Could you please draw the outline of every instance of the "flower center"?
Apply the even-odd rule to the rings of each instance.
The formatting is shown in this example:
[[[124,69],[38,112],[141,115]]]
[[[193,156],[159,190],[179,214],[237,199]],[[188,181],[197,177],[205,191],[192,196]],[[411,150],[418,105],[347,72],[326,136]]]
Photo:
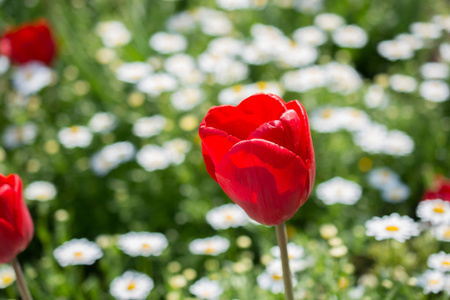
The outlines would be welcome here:
[[[448,229],[444,232],[443,236],[444,238],[449,239],[450,239],[450,229]]]
[[[210,246],[209,246],[205,249],[205,253],[208,254],[214,254],[216,252],[214,248]]]
[[[234,92],[239,92],[243,89],[243,85],[234,85],[232,88]]]
[[[272,277],[272,279],[277,281],[282,279],[283,277],[276,274],[273,274]]]
[[[447,266],[450,267],[450,261],[446,260],[445,259],[442,263],[443,266]]]
[[[389,226],[387,226],[386,229],[388,231],[395,232],[399,230],[399,227],[391,225]]]
[[[70,126],[70,130],[72,133],[76,133],[79,132],[79,127],[77,126],[72,126],[71,128]]]
[[[6,286],[10,284],[14,281],[14,277],[7,275],[3,275],[5,276],[1,277],[1,281],[2,280],[4,285],[6,285]]]
[[[436,213],[441,214],[445,213],[445,211],[443,207],[444,206],[437,206],[435,207],[434,207],[433,211]]]
[[[83,253],[79,251],[77,252],[75,252],[74,255],[75,258],[81,258],[83,255]]]
[[[256,84],[260,90],[265,90],[267,87],[267,82],[263,81],[259,81],[261,82],[257,82]]]
[[[127,287],[127,290],[131,291],[135,289],[136,288],[136,284],[134,282],[130,282]]]
[[[321,112],[322,118],[327,119],[331,117],[333,113],[333,110],[331,109],[325,109],[322,113]]]
[[[430,285],[435,285],[439,284],[439,280],[433,279],[435,280],[429,280],[428,283]]]
[[[142,245],[142,249],[145,250],[150,250],[151,248],[151,246],[147,243],[143,243]]]
[[[227,217],[225,217],[227,221],[232,221],[233,220],[233,216],[229,214],[227,215],[225,216]]]

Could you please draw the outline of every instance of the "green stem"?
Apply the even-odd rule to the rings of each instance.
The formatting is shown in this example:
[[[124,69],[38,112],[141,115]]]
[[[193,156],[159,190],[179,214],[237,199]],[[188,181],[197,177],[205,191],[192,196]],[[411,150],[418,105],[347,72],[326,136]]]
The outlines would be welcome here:
[[[29,290],[24,277],[21,266],[17,258],[14,258],[12,262],[12,266],[16,274],[17,281],[17,285],[21,296],[23,300],[32,300],[32,297]]]
[[[287,236],[286,227],[285,223],[281,223],[283,224],[276,225],[276,233],[277,237],[278,245],[280,249],[280,254],[282,262],[283,278],[284,283],[285,293],[286,300],[294,300],[291,274],[289,266],[289,259],[287,249]]]

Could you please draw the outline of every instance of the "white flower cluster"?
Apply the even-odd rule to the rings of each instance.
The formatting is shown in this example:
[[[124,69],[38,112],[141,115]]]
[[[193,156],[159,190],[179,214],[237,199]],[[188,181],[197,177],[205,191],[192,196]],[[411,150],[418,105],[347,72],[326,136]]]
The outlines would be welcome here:
[[[390,203],[400,203],[405,201],[410,195],[411,191],[409,187],[401,181],[397,173],[386,167],[379,167],[371,170],[368,175],[368,181],[371,186],[381,191],[383,201]]]
[[[450,254],[441,251],[438,253],[432,254],[428,257],[427,264],[430,269],[424,272],[419,278],[418,283],[424,290],[424,294],[434,293],[436,294],[443,291],[450,292]]]
[[[316,191],[317,197],[321,200],[327,205],[330,205],[338,203],[348,205],[353,205],[361,198],[362,194],[362,189],[360,185],[352,181],[347,180],[340,177],[335,177],[327,181],[321,183],[317,186]]]

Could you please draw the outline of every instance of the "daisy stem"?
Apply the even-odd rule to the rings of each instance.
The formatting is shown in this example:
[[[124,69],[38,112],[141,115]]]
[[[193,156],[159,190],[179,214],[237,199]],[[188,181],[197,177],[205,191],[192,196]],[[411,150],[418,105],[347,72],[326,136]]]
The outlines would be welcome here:
[[[286,227],[285,223],[275,225],[276,229],[276,233],[277,237],[278,245],[280,249],[280,254],[282,262],[283,277],[285,292],[285,296],[286,300],[294,300],[293,293],[293,289],[290,269],[289,266],[289,259],[287,249],[287,234]]]
[[[29,290],[25,280],[25,278],[23,274],[22,269],[18,260],[16,256],[11,263],[16,275],[18,288],[21,296],[23,300],[32,300],[32,297]]]

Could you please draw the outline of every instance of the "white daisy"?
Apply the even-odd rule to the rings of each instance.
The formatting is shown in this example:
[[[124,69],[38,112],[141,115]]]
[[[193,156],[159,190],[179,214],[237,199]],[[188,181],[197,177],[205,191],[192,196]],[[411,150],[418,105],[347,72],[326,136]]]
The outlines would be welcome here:
[[[340,109],[335,107],[325,107],[317,110],[312,113],[310,120],[311,124],[311,128],[319,132],[326,133],[335,132],[341,129],[342,122],[341,113]]]
[[[305,255],[305,251],[303,247],[299,245],[297,245],[293,243],[288,243],[287,246],[287,250],[289,259],[300,259],[304,257]],[[271,255],[277,258],[281,258],[280,250],[279,246],[275,246],[270,249],[270,251]]]
[[[252,95],[250,88],[248,85],[235,85],[224,89],[219,93],[218,98],[219,103],[224,104],[234,105],[238,105],[241,101],[251,95]]]
[[[168,54],[172,53],[181,52],[185,50],[187,46],[187,41],[184,36],[180,34],[162,32],[158,32],[153,34],[149,41],[149,44],[153,49],[162,54]]]
[[[450,202],[439,199],[429,199],[419,202],[416,212],[418,217],[423,221],[432,223],[433,225],[446,224],[450,224]]]
[[[410,30],[413,35],[424,39],[436,39],[442,36],[442,30],[440,26],[432,23],[419,22],[415,22],[410,25]]]
[[[449,99],[450,91],[448,84],[443,81],[439,80],[429,80],[422,82],[419,89],[420,95],[425,99],[429,101],[436,102],[443,102],[448,100]]]
[[[435,227],[431,231],[432,234],[437,240],[445,242],[450,242],[450,225],[444,224],[442,224]]]
[[[382,124],[373,123],[363,128],[359,131],[355,132],[354,137],[354,143],[359,146],[360,146],[363,151],[370,153],[382,153],[386,150],[386,145],[385,141],[386,141],[389,130]]]
[[[324,87],[328,83],[327,75],[325,69],[320,66],[316,65],[304,68],[295,71],[287,72],[283,75],[281,81],[286,89],[292,91],[300,92],[304,92],[312,89]]]
[[[357,131],[370,125],[370,119],[368,115],[364,112],[355,108],[351,107],[344,107],[339,109],[340,121],[340,127],[346,130],[351,131]]]
[[[131,232],[126,234],[120,235],[118,241],[118,247],[125,253],[133,257],[142,256],[148,257],[152,255],[153,256],[157,256],[161,255],[163,251],[167,248],[168,242],[166,238],[163,234],[159,233],[141,232]]]
[[[396,36],[395,39],[396,40],[407,43],[410,47],[411,49],[416,50],[422,49],[424,46],[424,41],[420,38],[411,34],[404,33]]]
[[[138,164],[142,166],[146,171],[150,172],[161,169],[165,169],[170,166],[171,161],[165,149],[156,145],[146,145],[137,152],[136,157]]]
[[[133,125],[132,131],[134,135],[142,138],[146,138],[154,136],[160,134],[166,125],[167,124],[167,120],[164,116],[160,115],[153,115],[155,116],[141,118],[136,121]]]
[[[403,41],[397,40],[387,40],[382,42],[378,44],[377,49],[379,54],[383,57],[391,61],[402,60],[406,60],[412,58],[414,54],[413,50],[409,44]]]
[[[166,22],[166,25],[169,30],[173,32],[186,33],[190,32],[195,28],[196,24],[196,23],[191,13],[187,11],[183,11],[181,12],[170,16]]]
[[[214,36],[222,36],[227,34],[231,32],[233,28],[233,23],[229,19],[226,14],[222,13],[222,12],[210,10],[208,13],[203,14],[200,20],[200,28],[203,33],[207,35]]]
[[[110,285],[110,294],[115,298],[121,300],[142,300],[147,298],[150,292],[154,286],[154,282],[150,277],[145,274],[134,271],[128,271],[123,274],[112,281]]]
[[[398,182],[399,183],[384,188],[382,192],[382,197],[383,201],[390,203],[400,203],[405,201],[409,197],[411,192],[410,188],[406,185],[402,183]]]
[[[63,128],[58,132],[58,139],[63,146],[69,149],[75,148],[77,147],[84,148],[90,145],[93,137],[91,131],[87,127],[81,126],[75,126],[77,125],[69,127]]]
[[[318,50],[315,48],[306,44],[298,44],[294,42],[289,42],[276,53],[276,58],[278,62],[282,67],[286,67],[290,68],[295,67],[300,67],[308,65],[314,63],[318,57]]]
[[[137,87],[138,90],[144,93],[146,93],[152,96],[159,96],[162,92],[172,91],[176,89],[178,84],[176,79],[171,75],[163,73],[156,73],[145,77],[138,82]]]
[[[34,61],[18,67],[14,72],[12,76],[13,84],[14,89],[19,93],[26,96],[38,93],[42,89],[47,86],[52,82],[52,70],[41,62],[36,62]]]
[[[263,93],[267,94],[269,93],[273,94],[278,95],[282,97],[284,93],[284,91],[281,85],[278,82],[274,82],[260,81],[258,82],[246,85],[246,86],[245,90],[249,92],[248,93],[246,97],[242,98],[242,100],[254,94],[259,93]]]
[[[209,280],[208,278],[204,277],[192,284],[189,289],[190,293],[194,295],[198,298],[200,299],[211,300],[216,300],[220,298],[220,296],[224,291],[223,289],[217,281]]]
[[[436,15],[432,17],[432,22],[439,25],[443,29],[450,33],[450,15],[448,14],[446,15]]]
[[[249,218],[245,212],[238,206],[234,204],[226,204],[215,208],[209,211],[206,215],[206,219],[209,224],[216,230],[227,229],[231,227],[236,228],[248,224]]]
[[[427,294],[432,293],[436,294],[444,290],[446,282],[446,279],[443,273],[439,271],[433,270],[427,270],[419,277],[418,281],[418,285],[422,287],[424,289],[424,293]]]
[[[446,64],[442,63],[432,62],[431,62],[423,64],[420,68],[420,71],[422,75],[425,79],[446,79],[449,75],[449,68]]]
[[[384,106],[388,103],[388,98],[382,86],[381,86],[377,84],[372,84],[367,91],[364,97],[364,101],[368,108],[374,108]]]
[[[241,53],[242,49],[244,46],[244,42],[235,38],[229,37],[218,37],[220,38],[216,38],[209,42],[208,46],[207,51],[211,53],[215,53],[217,55],[224,55],[233,57],[237,56]]]
[[[439,52],[442,59],[447,62],[450,62],[450,43],[441,43],[439,47]]]
[[[250,8],[251,4],[251,1],[249,0],[216,0],[217,5],[221,8],[227,10],[231,11],[233,10],[246,9]]]
[[[2,289],[6,288],[14,283],[16,279],[16,275],[13,268],[9,265],[4,265],[0,266],[0,289]]]
[[[196,239],[192,241],[189,245],[189,249],[192,254],[199,255],[209,255],[216,256],[227,251],[229,247],[230,243],[228,239],[218,236],[213,236],[213,237],[201,239]]]
[[[314,262],[313,259],[309,258],[297,258],[295,259],[289,259],[289,264],[290,270],[292,273],[296,273],[304,270],[312,266]],[[281,258],[277,258],[272,260],[267,264],[267,269],[271,269],[282,270],[282,263]]]
[[[394,213],[388,216],[379,217],[375,217],[365,222],[366,232],[366,236],[374,236],[376,240],[394,239],[400,242],[403,242],[411,238],[411,237],[419,235],[420,232],[418,224],[414,222],[414,220],[407,216],[401,216],[396,213]]]
[[[406,93],[410,93],[415,91],[417,87],[417,82],[415,78],[414,77],[398,74],[393,74],[395,75],[390,76],[389,81],[391,87],[394,91]]]
[[[202,90],[198,88],[192,87],[184,88],[177,91],[172,94],[170,100],[172,105],[177,109],[181,111],[189,111],[204,100],[204,94]]]
[[[134,145],[129,142],[119,142],[109,145],[108,145],[103,148],[98,152],[93,155],[90,162],[91,168],[96,175],[100,176],[104,176],[112,170],[117,167],[121,164],[129,161],[133,158],[135,151]]]
[[[348,26],[343,26],[337,29],[333,32],[332,37],[334,43],[341,47],[352,48],[360,48],[364,47],[367,43],[368,39],[367,34],[364,29],[358,26],[354,25],[346,25]]]
[[[53,199],[56,195],[57,191],[55,185],[49,182],[43,181],[36,181],[31,183],[26,187],[24,191],[24,195],[27,200],[31,200],[46,201]]]
[[[196,69],[195,61],[193,57],[189,55],[184,53],[179,53],[181,54],[176,54],[167,58],[164,62],[164,69],[169,73],[179,78],[186,76],[190,76],[192,72]]]
[[[397,156],[402,156],[410,154],[414,149],[414,142],[409,135],[401,131],[397,130],[390,130],[386,136],[384,153]]]
[[[84,238],[82,239],[73,239],[64,243],[60,246],[55,249],[53,253],[55,258],[61,267],[65,267],[69,265],[92,265],[96,260],[100,259],[103,255],[103,253],[99,246],[96,243],[88,241],[88,240]]]
[[[342,64],[335,62],[331,62],[326,65],[324,70],[328,80],[328,87],[331,92],[335,92],[340,94],[345,95],[349,94],[357,90],[362,85],[362,81],[361,77],[356,70],[352,67],[348,65]]]
[[[376,168],[371,170],[368,174],[368,181],[371,186],[378,189],[382,190],[390,188],[392,186],[396,186],[400,181],[398,174],[393,171],[389,168],[385,167],[379,167],[381,168]]]
[[[304,0],[300,1],[294,1],[294,9],[306,14],[311,14],[311,15],[316,13],[322,9],[324,5],[323,0]]]
[[[37,136],[37,126],[33,123],[28,123],[21,125],[11,125],[5,128],[5,131],[3,132],[2,139],[3,146],[8,149],[14,149],[23,145],[27,145],[32,144],[35,140]]]
[[[243,61],[248,64],[255,65],[262,65],[267,63],[271,61],[272,58],[270,53],[268,53],[259,47],[256,43],[253,42],[246,45],[242,49],[240,54]]]
[[[162,148],[166,154],[171,163],[175,165],[178,165],[184,162],[186,154],[190,151],[192,147],[191,143],[185,140],[180,138],[178,138],[165,142],[162,146]]]
[[[330,13],[324,13],[317,15],[314,19],[314,24],[320,28],[326,31],[333,31],[342,26],[345,24],[345,19],[342,17],[338,15]]]
[[[106,22],[101,22],[97,24],[96,29],[97,34],[101,37],[103,44],[107,47],[111,48],[120,47],[125,45],[129,43],[131,39],[131,35],[130,31],[126,28],[124,24],[118,21],[104,21]]]
[[[249,74],[249,69],[246,64],[236,60],[224,60],[217,65],[215,70],[213,74],[213,78],[216,83],[223,85],[229,85],[243,80],[247,78]]]
[[[111,113],[105,112],[99,112],[101,113],[96,113],[90,120],[88,125],[94,133],[95,132],[102,133],[106,133],[111,131],[115,128],[117,124],[117,120],[115,116]]]
[[[316,189],[317,197],[325,203],[325,204],[330,205],[338,203],[349,205],[353,205],[360,199],[362,194],[362,190],[361,186],[356,183],[352,181],[347,180],[340,177],[336,177],[318,185]]]
[[[259,287],[264,290],[269,290],[275,294],[284,293],[284,287],[283,274],[281,264],[270,264],[262,274],[257,277],[257,282]],[[297,282],[296,278],[292,276],[292,284],[294,288],[296,286]]]
[[[10,62],[7,56],[0,55],[0,75],[5,73],[9,68],[10,66]]]
[[[437,270],[437,271],[446,272],[450,271],[450,254],[445,253],[444,251],[440,251],[439,253],[433,254],[428,257],[427,264],[429,268]]]
[[[124,63],[119,66],[115,71],[116,76],[118,80],[129,83],[136,83],[140,80],[148,75],[153,72],[152,66],[147,63],[143,62],[133,62],[129,63]]]
[[[327,41],[327,37],[325,33],[319,28],[315,26],[305,26],[307,27],[303,27],[296,29],[293,33],[293,39],[299,44],[304,44],[312,46],[318,46],[322,45]]]

